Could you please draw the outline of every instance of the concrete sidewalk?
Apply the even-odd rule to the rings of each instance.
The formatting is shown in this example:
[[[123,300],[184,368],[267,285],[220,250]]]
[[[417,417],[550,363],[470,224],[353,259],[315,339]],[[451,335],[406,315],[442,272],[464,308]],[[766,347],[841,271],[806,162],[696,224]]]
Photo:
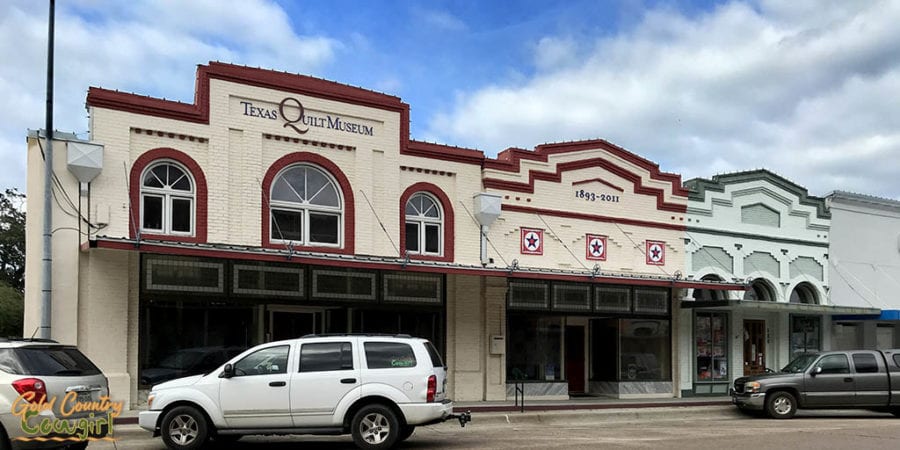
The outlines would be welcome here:
[[[744,417],[731,405],[729,397],[721,397],[654,399],[615,399],[588,397],[571,399],[566,401],[548,401],[530,400],[525,403],[524,412],[511,401],[501,402],[455,402],[455,412],[472,411],[473,420],[469,426],[515,424],[566,424],[596,422],[622,422],[640,420],[682,420],[688,417],[698,420],[728,419]],[[149,433],[137,426],[138,409],[124,412],[115,422],[115,434],[126,434]]]

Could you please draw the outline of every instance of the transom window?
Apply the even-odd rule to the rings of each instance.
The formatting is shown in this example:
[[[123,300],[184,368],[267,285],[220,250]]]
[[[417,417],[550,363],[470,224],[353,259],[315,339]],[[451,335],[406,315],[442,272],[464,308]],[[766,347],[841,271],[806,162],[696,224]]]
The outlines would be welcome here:
[[[304,245],[340,246],[342,241],[341,231],[342,213],[342,199],[335,181],[330,175],[315,166],[303,164],[288,167],[279,174],[272,185],[270,196],[271,241],[285,243],[298,243]]]
[[[407,253],[441,256],[443,249],[442,235],[443,217],[439,202],[435,198],[428,194],[421,192],[413,195],[408,201],[405,208],[405,231],[406,235],[405,244]]]
[[[141,181],[141,231],[162,234],[185,235],[193,235],[195,220],[195,185],[189,172],[177,164],[171,161],[163,161],[149,166],[143,173]]]

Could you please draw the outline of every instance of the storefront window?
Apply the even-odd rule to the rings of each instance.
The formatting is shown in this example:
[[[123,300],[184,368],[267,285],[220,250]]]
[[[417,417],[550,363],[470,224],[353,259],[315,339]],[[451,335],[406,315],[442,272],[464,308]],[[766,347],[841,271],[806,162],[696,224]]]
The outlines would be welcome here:
[[[790,350],[792,359],[800,354],[820,351],[821,323],[820,317],[808,316],[791,316],[791,331]]]
[[[641,380],[650,380],[659,381],[671,379],[671,350],[669,330],[669,320],[621,319],[620,348],[620,380],[624,381]]]
[[[700,382],[713,381],[728,381],[728,368],[727,323],[727,315],[723,313],[697,313],[694,332],[696,361],[695,365],[696,375],[695,380]]]
[[[546,317],[522,314],[509,314],[508,321],[509,339],[507,343],[507,379],[513,381],[562,381],[561,371],[562,317]]]

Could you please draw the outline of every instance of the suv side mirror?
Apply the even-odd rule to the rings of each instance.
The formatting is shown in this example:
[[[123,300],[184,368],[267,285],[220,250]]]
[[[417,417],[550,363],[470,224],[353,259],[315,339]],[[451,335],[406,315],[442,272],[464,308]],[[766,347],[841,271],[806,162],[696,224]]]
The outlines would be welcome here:
[[[219,378],[230,378],[234,376],[234,370],[233,365],[229,363],[230,364],[226,364],[223,368],[223,371],[219,374]]]
[[[814,368],[810,374],[810,375],[814,377],[819,374],[822,373],[823,370],[821,366],[818,366]]]

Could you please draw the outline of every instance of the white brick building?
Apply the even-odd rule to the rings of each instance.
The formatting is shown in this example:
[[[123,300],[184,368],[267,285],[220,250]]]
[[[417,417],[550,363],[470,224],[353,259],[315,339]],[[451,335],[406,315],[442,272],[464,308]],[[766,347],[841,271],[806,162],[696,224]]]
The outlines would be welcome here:
[[[524,383],[527,395],[566,399],[570,392],[631,396],[674,396],[680,394],[676,362],[683,359],[671,333],[684,327],[671,302],[689,288],[728,289],[737,285],[684,280],[684,228],[688,198],[678,175],[661,172],[658,166],[603,140],[541,145],[532,151],[509,149],[490,159],[480,151],[409,140],[409,107],[400,98],[309,77],[219,63],[199,66],[193,105],[96,88],[88,92],[91,142],[104,146],[102,171],[79,196],[78,182],[67,169],[65,155],[74,140],[57,135],[55,171],[75,207],[58,206],[54,213],[52,338],[79,345],[108,375],[114,397],[137,405],[150,384],[198,370],[209,370],[239,349],[266,341],[312,333],[345,332],[407,333],[431,338],[444,354],[450,369],[450,394],[458,400],[500,400],[512,395],[514,383]],[[26,330],[39,327],[41,215],[29,211],[26,301]],[[40,199],[43,183],[42,139],[29,137],[28,195]],[[500,200],[499,215],[482,236],[474,197],[479,192]]]
[[[709,179],[692,179],[684,183],[691,193],[687,211],[686,254],[687,275],[695,280],[730,280],[746,282],[751,286],[746,292],[720,292],[693,290],[683,302],[680,315],[679,346],[685,356],[680,364],[682,394],[726,394],[731,380],[741,376],[760,373],[767,368],[778,369],[787,364],[797,353],[831,349],[831,318],[837,314],[878,314],[872,307],[848,307],[832,305],[829,299],[829,237],[831,233],[831,217],[823,198],[810,196],[806,189],[765,169],[713,176]]]

